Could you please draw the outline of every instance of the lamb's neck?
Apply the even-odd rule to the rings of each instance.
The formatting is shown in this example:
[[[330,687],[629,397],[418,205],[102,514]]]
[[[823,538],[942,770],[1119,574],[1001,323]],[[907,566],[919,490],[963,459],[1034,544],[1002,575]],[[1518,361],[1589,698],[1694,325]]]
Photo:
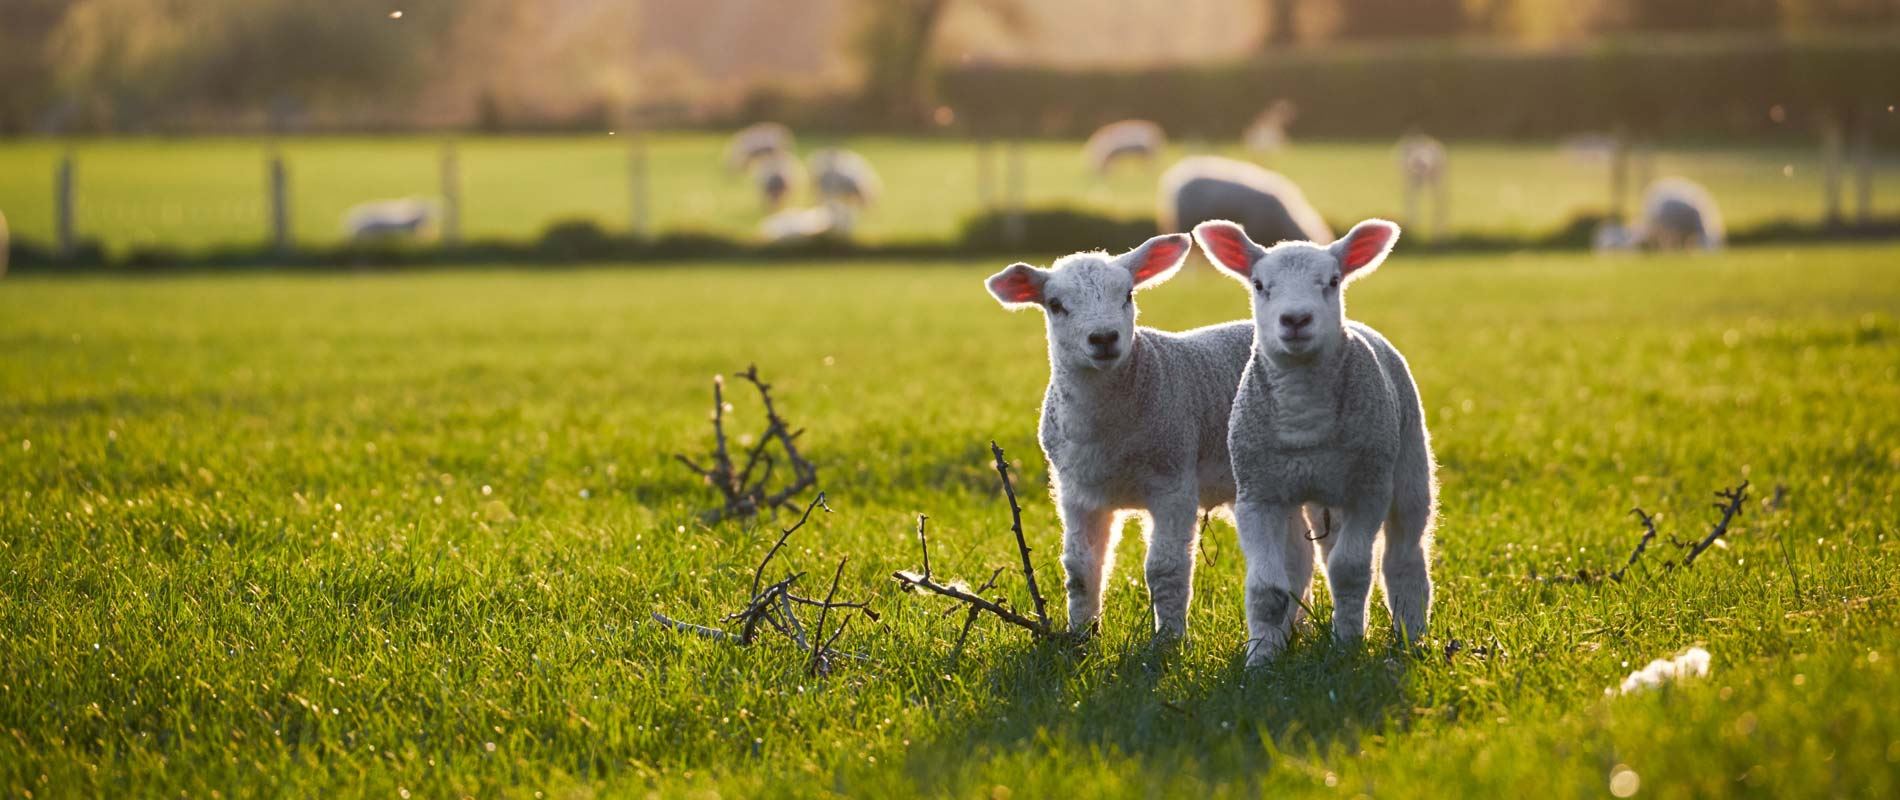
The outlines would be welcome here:
[[[1136,413],[1139,404],[1134,396],[1140,384],[1140,373],[1146,368],[1145,345],[1138,331],[1130,342],[1128,355],[1116,366],[1106,370],[1060,364],[1052,369],[1051,382],[1068,413],[1077,420],[1101,424],[1108,424]]]
[[[1278,439],[1289,444],[1316,444],[1327,439],[1337,423],[1340,404],[1343,347],[1331,346],[1310,358],[1298,359],[1281,354],[1255,353],[1256,362],[1260,364],[1272,405],[1271,426]]]

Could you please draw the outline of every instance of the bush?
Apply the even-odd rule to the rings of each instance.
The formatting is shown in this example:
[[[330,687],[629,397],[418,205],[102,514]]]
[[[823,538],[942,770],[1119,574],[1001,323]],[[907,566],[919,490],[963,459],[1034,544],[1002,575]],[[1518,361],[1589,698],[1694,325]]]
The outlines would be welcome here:
[[[1657,137],[1808,136],[1822,114],[1885,113],[1900,66],[1900,37],[1792,41],[1758,38],[1652,40],[1643,44],[1609,44],[1559,51],[1527,51],[1494,46],[1431,44],[1301,50],[1228,65],[1171,67],[1137,71],[1066,71],[1052,68],[983,66],[951,70],[941,77],[941,92],[964,120],[989,135],[1082,136],[1108,121],[1131,117],[1157,119],[1176,135],[1230,138],[1237,136],[1258,112],[1280,97],[1299,105],[1298,134],[1319,137],[1390,137],[1416,125],[1442,137],[1549,138],[1621,125]],[[1878,135],[1900,139],[1892,125]]]

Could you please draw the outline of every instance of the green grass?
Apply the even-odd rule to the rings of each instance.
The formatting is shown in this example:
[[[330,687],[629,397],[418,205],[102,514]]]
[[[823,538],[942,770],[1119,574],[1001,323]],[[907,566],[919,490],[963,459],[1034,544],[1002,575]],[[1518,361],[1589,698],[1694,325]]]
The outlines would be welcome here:
[[[1038,319],[999,311],[977,284],[997,264],[571,271],[8,280],[0,292],[0,788],[14,796],[477,796],[812,795],[1045,796],[1371,793],[1404,796],[1603,796],[1618,764],[1640,774],[1640,796],[1891,796],[1900,791],[1900,538],[1900,286],[1892,272],[1900,247],[1741,250],[1715,257],[1597,260],[1584,257],[1398,258],[1352,291],[1352,314],[1384,330],[1416,366],[1444,480],[1433,629],[1417,652],[1395,649],[1382,627],[1363,648],[1336,648],[1312,628],[1270,669],[1240,668],[1242,558],[1226,525],[1211,529],[1184,651],[1150,651],[1138,536],[1123,539],[1102,637],[1081,652],[1040,645],[992,621],[979,625],[960,663],[949,661],[960,620],[936,600],[899,594],[887,575],[916,565],[914,514],[930,513],[938,573],[978,577],[1016,557],[986,447],[994,437],[1022,467],[1028,528],[1046,586],[1057,586],[1059,536],[1032,427],[1046,367]],[[781,567],[824,573],[849,554],[842,593],[874,601],[883,624],[856,624],[842,642],[876,661],[815,679],[788,645],[741,649],[657,629],[649,612],[709,622],[734,609],[776,527],[695,523],[710,494],[668,456],[705,447],[709,375],[761,363],[821,469],[833,509],[795,537]],[[1747,477],[1754,491],[1729,540],[1689,569],[1662,570],[1679,552],[1661,540],[1625,584],[1568,585],[1530,578],[1620,564],[1640,533],[1627,509],[1658,511],[1665,535],[1697,536],[1712,518],[1711,491]],[[1242,315],[1245,294],[1199,265],[1142,299],[1145,322],[1172,329]],[[1709,678],[1644,696],[1605,697],[1628,671],[1698,643],[1715,654]],[[1490,653],[1444,656],[1451,639]],[[735,414],[749,423],[757,409],[741,391]]]
[[[119,252],[136,246],[185,249],[258,244],[266,238],[264,141],[245,139],[119,139],[76,142],[78,230]],[[625,137],[469,138],[459,145],[464,187],[464,234],[473,238],[531,239],[553,221],[583,216],[618,230],[628,225],[630,198]],[[1450,212],[1452,231],[1494,234],[1544,233],[1580,214],[1607,208],[1607,169],[1573,162],[1551,144],[1452,143]],[[352,205],[366,200],[437,193],[440,141],[424,137],[289,139],[280,146],[291,174],[293,229],[300,241],[327,245],[342,240],[341,216]],[[867,138],[846,141],[876,164],[888,187],[882,206],[862,220],[861,235],[868,241],[949,239],[964,219],[982,209],[975,145],[960,140]],[[1660,151],[1656,174],[1683,174],[1707,184],[1733,226],[1781,219],[1816,221],[1822,213],[1818,148],[1708,147]],[[722,171],[723,139],[715,135],[667,134],[653,137],[650,148],[652,225],[660,231],[693,230],[752,236],[763,214],[747,180]],[[1275,165],[1301,184],[1314,204],[1339,226],[1374,215],[1402,217],[1399,180],[1390,143],[1299,142]],[[1152,215],[1158,169],[1128,168],[1102,182],[1085,170],[1077,141],[1037,141],[1024,146],[1029,205],[1074,205],[1133,216]],[[65,145],[49,140],[0,141],[0,207],[19,236],[50,242],[54,231],[53,174]],[[1876,199],[1900,193],[1900,162],[1889,159],[1878,164]],[[1166,161],[1207,147],[1185,142],[1173,148]],[[807,138],[804,149],[837,143]]]

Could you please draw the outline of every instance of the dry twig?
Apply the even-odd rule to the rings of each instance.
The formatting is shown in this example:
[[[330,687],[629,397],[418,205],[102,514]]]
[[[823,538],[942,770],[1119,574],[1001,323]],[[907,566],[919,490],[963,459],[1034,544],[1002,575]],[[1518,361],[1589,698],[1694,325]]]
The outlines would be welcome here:
[[[923,567],[923,572],[895,571],[893,577],[905,591],[921,590],[959,601],[969,608],[964,627],[958,641],[959,652],[970,627],[980,613],[987,613],[1030,632],[1039,638],[1069,641],[1071,635],[1052,626],[1047,616],[1043,599],[1034,574],[1031,553],[1021,523],[1021,513],[1002,448],[992,441],[995,464],[1011,508],[1012,526],[1022,563],[1023,573],[1034,607],[1035,619],[1011,609],[1006,597],[987,598],[982,595],[994,586],[1001,568],[981,587],[972,592],[964,581],[939,582],[931,570],[925,516],[919,515],[918,531]]]
[[[713,383],[714,404],[711,420],[716,438],[709,465],[702,465],[682,454],[676,454],[675,459],[703,478],[724,497],[723,507],[705,512],[704,517],[713,522],[736,517],[750,517],[762,512],[792,505],[791,499],[817,483],[816,467],[799,452],[796,441],[803,431],[794,429],[778,414],[771,392],[771,385],[760,379],[755,364],[737,375],[754,385],[766,413],[767,426],[745,455],[743,466],[735,468],[724,424],[726,404],[723,394],[724,376],[715,376]],[[775,491],[769,488],[776,461],[767,450],[776,443],[794,473],[790,481]],[[752,475],[763,466],[756,480]]]
[[[1726,534],[1731,521],[1741,510],[1750,483],[1745,479],[1736,487],[1715,492],[1715,496],[1724,501],[1712,505],[1721,511],[1721,518],[1703,539],[1690,546],[1690,551],[1683,559],[1683,566],[1690,566],[1698,556]]]
[[[1609,574],[1612,581],[1621,582],[1626,571],[1635,565],[1651,542],[1657,537],[1657,531],[1653,516],[1639,508],[1632,508],[1631,513],[1637,517],[1645,527],[1646,531],[1624,566]]]

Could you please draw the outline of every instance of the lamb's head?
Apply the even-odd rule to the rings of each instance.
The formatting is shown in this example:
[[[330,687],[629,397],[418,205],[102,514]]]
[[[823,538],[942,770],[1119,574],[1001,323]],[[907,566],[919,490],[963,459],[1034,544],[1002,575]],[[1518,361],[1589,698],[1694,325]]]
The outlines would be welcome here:
[[[1160,235],[1116,257],[1099,251],[1073,254],[1059,259],[1049,270],[1018,262],[987,279],[987,289],[1002,305],[1012,310],[1036,306],[1045,313],[1052,366],[1058,369],[1105,370],[1119,366],[1126,359],[1133,341],[1136,312],[1133,291],[1162,283],[1178,270],[1192,244],[1187,234]]]
[[[1355,225],[1345,236],[1327,246],[1292,240],[1265,249],[1250,239],[1238,224],[1219,220],[1200,223],[1193,233],[1209,259],[1250,288],[1257,342],[1264,355],[1304,359],[1332,350],[1344,336],[1343,288],[1350,282],[1373,272],[1391,250],[1400,233],[1397,224],[1373,218]]]

